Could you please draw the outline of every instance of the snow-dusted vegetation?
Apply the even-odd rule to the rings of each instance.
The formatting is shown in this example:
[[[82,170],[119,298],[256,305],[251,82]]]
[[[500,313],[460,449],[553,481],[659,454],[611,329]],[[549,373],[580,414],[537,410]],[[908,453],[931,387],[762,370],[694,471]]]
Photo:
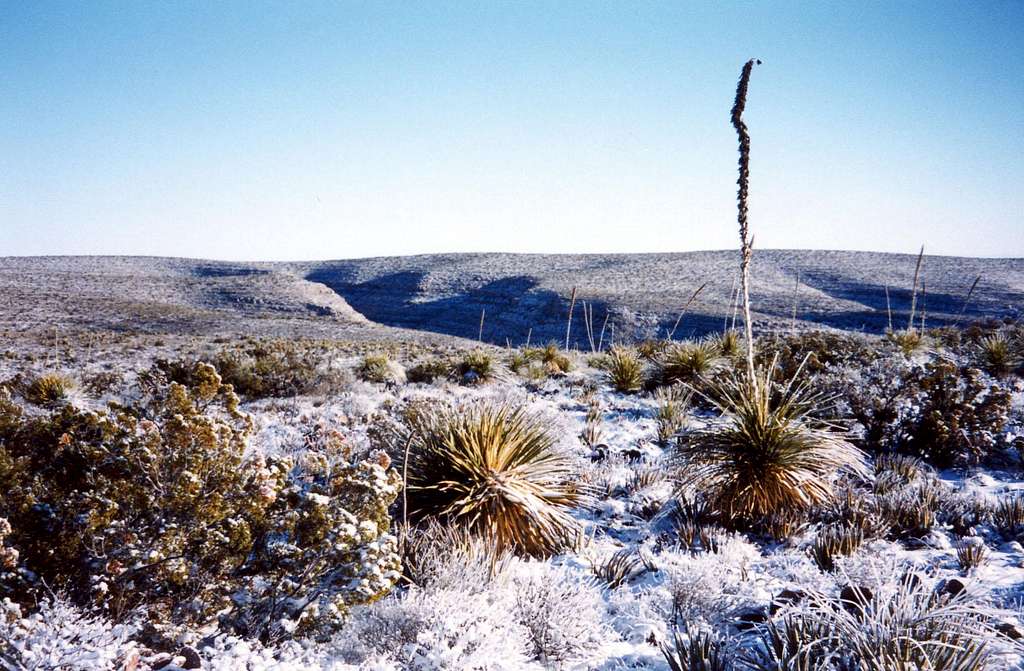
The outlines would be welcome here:
[[[1022,328],[1011,322],[880,336],[823,331],[758,335],[754,378],[747,373],[743,337],[731,331],[699,341],[622,343],[591,354],[557,348],[427,347],[419,344],[105,335],[101,345],[55,353],[42,341],[11,339],[0,374],[0,669],[332,668],[337,669],[1003,669],[1021,663],[1024,527]]]

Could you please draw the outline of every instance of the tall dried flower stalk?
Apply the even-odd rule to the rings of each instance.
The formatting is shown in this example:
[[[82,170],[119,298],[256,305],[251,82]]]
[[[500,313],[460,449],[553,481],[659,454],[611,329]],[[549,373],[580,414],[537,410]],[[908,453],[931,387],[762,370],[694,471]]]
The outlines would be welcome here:
[[[752,380],[755,374],[754,361],[754,348],[750,309],[749,282],[749,266],[752,255],[752,241],[749,235],[748,215],[750,137],[746,124],[742,121],[742,114],[745,108],[750,76],[754,65],[762,62],[757,59],[751,59],[744,64],[737,87],[735,101],[731,113],[732,124],[737,132],[739,147],[738,167],[739,171],[737,200],[738,204],[738,220],[741,243],[741,289],[742,293],[747,351],[747,366],[749,375]]]
[[[690,306],[707,285],[709,282],[705,282],[695,290],[686,303],[668,335],[668,340],[672,340],[677,329],[680,323]]]
[[[573,313],[576,299],[577,289],[574,285],[572,289],[567,324],[567,329],[565,343],[565,350],[568,351],[569,347],[571,330]]]
[[[916,264],[913,282],[909,321],[908,322],[908,331],[913,330],[916,305],[917,294],[919,275],[923,259],[924,247],[922,244]]]

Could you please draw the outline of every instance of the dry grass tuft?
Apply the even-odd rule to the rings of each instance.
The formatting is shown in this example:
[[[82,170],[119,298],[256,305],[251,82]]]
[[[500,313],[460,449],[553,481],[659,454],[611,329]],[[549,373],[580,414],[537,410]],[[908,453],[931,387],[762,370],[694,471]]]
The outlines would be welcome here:
[[[625,348],[614,348],[608,353],[605,365],[605,373],[608,380],[617,392],[629,394],[636,393],[642,389],[645,381],[645,365],[635,351]]]

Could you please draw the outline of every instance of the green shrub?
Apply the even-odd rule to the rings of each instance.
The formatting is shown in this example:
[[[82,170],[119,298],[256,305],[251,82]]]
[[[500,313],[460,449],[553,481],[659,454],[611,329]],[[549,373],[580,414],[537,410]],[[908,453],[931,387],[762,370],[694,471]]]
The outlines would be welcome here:
[[[615,390],[621,393],[632,394],[641,390],[645,381],[645,368],[642,361],[633,350],[616,347],[607,354],[607,367],[605,371],[605,375]]]
[[[436,518],[464,526],[476,533],[491,539],[500,548],[540,556],[558,552],[575,538],[578,526],[565,510],[578,500],[568,460],[556,451],[554,438],[541,418],[530,414],[522,407],[483,403],[462,408],[431,404],[410,406],[405,411],[403,435],[396,437],[391,444],[393,450],[408,448],[408,511],[417,518]]]
[[[388,510],[401,484],[384,454],[355,457],[341,441],[313,447],[300,465],[285,458],[245,457],[252,421],[238,410],[238,398],[210,365],[198,364],[190,374],[190,388],[177,383],[151,387],[143,403],[96,413],[65,405],[46,416],[27,417],[7,396],[0,397],[0,512],[12,527],[2,544],[18,552],[18,570],[0,573],[0,596],[28,603],[58,586],[83,606],[94,604],[118,620],[141,608],[154,624],[203,626],[220,619],[222,626],[267,641],[296,634],[317,634],[336,626],[350,606],[377,598],[397,576],[398,558],[387,536]]]

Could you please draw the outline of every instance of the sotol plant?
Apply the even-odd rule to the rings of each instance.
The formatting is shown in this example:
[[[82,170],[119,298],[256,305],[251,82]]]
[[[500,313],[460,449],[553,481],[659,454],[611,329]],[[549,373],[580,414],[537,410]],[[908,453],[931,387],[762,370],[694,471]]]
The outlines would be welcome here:
[[[645,379],[645,368],[643,362],[634,350],[623,348],[614,348],[609,352],[605,370],[608,379],[616,391],[629,394],[638,392],[643,386]]]
[[[571,470],[568,460],[554,449],[554,438],[542,419],[517,406],[483,403],[465,408],[438,406],[413,407],[406,416],[408,455],[408,506],[414,516],[440,518],[466,527],[493,540],[499,547],[537,556],[549,555],[565,547],[576,535],[576,524],[566,509],[577,502],[578,494],[571,482]]]
[[[685,489],[706,494],[720,511],[730,517],[753,519],[787,509],[798,509],[830,501],[834,497],[833,482],[841,469],[866,477],[867,469],[863,453],[846,440],[837,427],[814,419],[813,414],[828,399],[811,391],[808,383],[777,385],[772,378],[773,367],[767,367],[751,377],[740,376],[724,382],[710,398],[722,414],[724,426],[710,426],[695,432],[677,447],[680,485]]]

